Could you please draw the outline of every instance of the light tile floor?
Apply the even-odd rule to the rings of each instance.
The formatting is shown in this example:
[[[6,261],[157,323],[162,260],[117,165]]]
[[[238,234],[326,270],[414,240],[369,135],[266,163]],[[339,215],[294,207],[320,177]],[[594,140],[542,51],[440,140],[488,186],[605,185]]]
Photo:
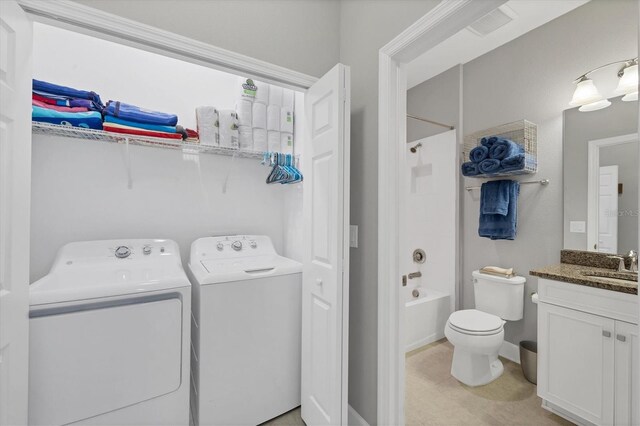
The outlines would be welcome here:
[[[409,353],[406,358],[406,390],[405,409],[407,425],[489,425],[493,426],[548,425],[571,425],[571,423],[541,408],[541,401],[536,392],[536,386],[526,380],[518,364],[501,358],[504,365],[504,373],[495,381],[487,385],[473,388],[460,383],[450,375],[453,347],[449,342],[444,339]]]
[[[536,386],[525,380],[519,365],[502,358],[505,369],[502,376],[488,385],[472,388],[462,384],[450,375],[453,347],[449,342],[444,339],[409,353],[406,358],[406,399],[405,406],[406,424],[412,426],[422,425],[459,426],[522,426],[571,425],[571,423],[541,408],[541,401],[536,394]],[[262,425],[263,426],[281,426],[304,425],[299,407],[289,412]]]

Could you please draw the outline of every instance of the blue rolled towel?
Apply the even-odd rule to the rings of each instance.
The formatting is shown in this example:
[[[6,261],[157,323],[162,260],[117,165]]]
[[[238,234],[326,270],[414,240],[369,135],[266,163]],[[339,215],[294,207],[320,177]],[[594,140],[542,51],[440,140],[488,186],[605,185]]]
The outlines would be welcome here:
[[[464,177],[465,176],[475,176],[479,174],[478,164],[477,164],[473,162],[466,162],[461,165],[461,171]]]
[[[523,147],[512,141],[507,139],[502,138],[498,138],[489,149],[489,158],[500,160],[504,160],[506,158],[511,157],[520,153],[524,153]]]
[[[489,150],[487,147],[481,145],[472,149],[469,154],[469,158],[472,162],[477,163],[478,163],[488,158]]]
[[[503,171],[512,171],[523,170],[525,167],[525,154],[520,153],[513,156],[508,157],[501,161],[501,164]]]
[[[493,136],[491,137],[485,137],[481,138],[480,142],[482,146],[489,148],[494,144],[497,139],[497,137]]]
[[[500,160],[494,159],[486,159],[479,163],[478,164],[478,168],[481,174],[487,174],[496,173],[501,171],[501,164]]]

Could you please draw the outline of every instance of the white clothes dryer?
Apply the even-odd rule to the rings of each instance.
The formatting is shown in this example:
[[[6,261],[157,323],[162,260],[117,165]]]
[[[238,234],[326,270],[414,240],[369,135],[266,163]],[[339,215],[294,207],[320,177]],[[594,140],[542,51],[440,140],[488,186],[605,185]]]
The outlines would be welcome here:
[[[89,424],[95,425],[187,425],[189,421],[189,367],[191,286],[182,266],[177,244],[173,240],[114,240],[70,243],[61,248],[49,274],[30,286],[29,425]]]
[[[192,413],[195,423],[201,425],[257,425],[299,406],[301,399],[301,309],[302,265],[296,261],[277,255],[269,237],[245,235],[201,238],[192,243],[188,269],[193,287],[192,312]]]

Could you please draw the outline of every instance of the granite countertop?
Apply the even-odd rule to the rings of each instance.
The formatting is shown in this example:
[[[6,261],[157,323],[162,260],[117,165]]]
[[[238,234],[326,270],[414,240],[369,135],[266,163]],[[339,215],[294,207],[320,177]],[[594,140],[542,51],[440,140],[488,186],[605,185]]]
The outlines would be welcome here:
[[[638,294],[638,283],[630,281],[623,283],[622,281],[614,282],[606,278],[589,276],[584,275],[584,272],[613,272],[613,269],[603,268],[597,268],[589,266],[560,263],[530,271],[530,274],[538,277],[561,281],[625,293]]]
[[[587,276],[585,273],[606,273],[610,275],[615,275],[618,260],[610,259],[606,255],[599,253],[578,251],[576,250],[562,250],[561,255],[561,263],[540,268],[530,271],[530,274],[538,277],[598,288],[614,291],[632,294],[638,294],[638,283],[631,281],[613,281],[604,277]]]

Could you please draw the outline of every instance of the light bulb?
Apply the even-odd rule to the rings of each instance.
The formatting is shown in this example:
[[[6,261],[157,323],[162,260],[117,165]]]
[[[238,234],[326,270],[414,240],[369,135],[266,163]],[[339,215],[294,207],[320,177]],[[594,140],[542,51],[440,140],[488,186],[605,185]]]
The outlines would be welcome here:
[[[631,94],[638,91],[638,64],[634,64],[623,69],[623,74],[620,78],[616,89],[614,93],[617,95],[622,95]]]

